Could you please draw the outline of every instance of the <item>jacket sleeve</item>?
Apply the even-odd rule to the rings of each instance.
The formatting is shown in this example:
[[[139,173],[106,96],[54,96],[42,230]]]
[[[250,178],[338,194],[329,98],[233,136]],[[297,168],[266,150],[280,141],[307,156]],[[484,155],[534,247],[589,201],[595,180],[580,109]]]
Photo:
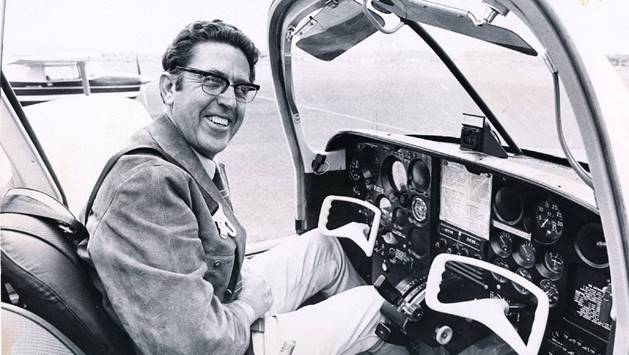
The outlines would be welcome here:
[[[142,353],[151,354],[243,354],[249,342],[249,329],[253,319],[253,309],[239,300],[223,305],[215,295],[213,285],[203,278],[208,269],[195,215],[191,207],[192,199],[191,186],[187,175],[175,167],[167,165],[152,165],[138,168],[115,189],[114,195],[91,236],[88,248],[89,254],[115,314],[126,331]]]

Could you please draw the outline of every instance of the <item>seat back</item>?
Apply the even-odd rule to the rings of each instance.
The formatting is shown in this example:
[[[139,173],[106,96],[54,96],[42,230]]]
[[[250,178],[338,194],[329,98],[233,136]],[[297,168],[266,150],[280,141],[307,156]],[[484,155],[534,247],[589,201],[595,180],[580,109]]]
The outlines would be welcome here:
[[[76,253],[76,247],[69,237],[77,233],[70,227],[80,225],[76,219],[70,223],[49,216],[73,216],[62,204],[40,192],[24,189],[13,189],[1,199],[2,205],[0,212],[0,238],[2,283],[8,282],[19,297],[19,305],[38,315],[58,329],[69,338],[87,354],[122,354],[134,352],[129,338],[111,319],[103,308],[101,295],[92,285],[86,268]],[[32,205],[41,208],[43,204],[53,212],[47,217],[38,216],[34,213],[25,212],[23,207]],[[16,200],[22,209],[10,208]]]

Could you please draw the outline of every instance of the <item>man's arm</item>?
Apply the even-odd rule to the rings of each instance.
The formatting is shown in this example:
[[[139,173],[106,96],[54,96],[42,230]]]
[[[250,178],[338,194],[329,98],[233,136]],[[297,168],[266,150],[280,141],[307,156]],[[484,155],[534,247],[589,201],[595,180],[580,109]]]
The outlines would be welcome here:
[[[195,186],[180,169],[167,165],[153,165],[137,168],[132,175],[122,182],[90,239],[88,250],[111,305],[122,325],[143,353],[192,353],[235,354],[244,353],[249,341],[249,328],[257,314],[243,300],[224,305],[214,294],[214,286],[203,278],[208,271],[205,253],[199,234],[197,218],[191,209]],[[223,255],[233,261],[234,255]],[[231,273],[231,267],[226,267],[225,272]]]

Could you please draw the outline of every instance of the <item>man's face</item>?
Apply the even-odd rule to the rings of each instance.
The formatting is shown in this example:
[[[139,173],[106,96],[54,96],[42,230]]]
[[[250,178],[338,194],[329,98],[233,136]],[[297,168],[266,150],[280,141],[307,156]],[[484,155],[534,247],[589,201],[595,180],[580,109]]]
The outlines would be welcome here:
[[[169,108],[171,119],[181,132],[188,143],[196,150],[208,158],[212,158],[226,148],[228,144],[240,127],[244,117],[246,105],[236,101],[233,87],[229,87],[224,93],[216,96],[211,95],[204,92],[201,85],[203,78],[199,75],[187,72],[182,72],[183,77],[180,90],[175,90],[174,80],[176,76],[172,76],[172,83],[169,87],[165,101]],[[196,44],[193,48],[193,55],[187,66],[193,68],[214,73],[228,79],[232,84],[249,82],[250,71],[247,59],[241,50],[229,44],[213,42],[204,42]]]

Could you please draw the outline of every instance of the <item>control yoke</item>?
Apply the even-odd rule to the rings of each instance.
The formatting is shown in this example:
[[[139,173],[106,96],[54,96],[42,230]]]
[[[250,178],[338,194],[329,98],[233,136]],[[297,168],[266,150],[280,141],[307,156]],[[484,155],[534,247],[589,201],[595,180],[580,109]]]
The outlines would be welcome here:
[[[427,281],[425,299],[427,306],[434,310],[441,312],[475,320],[486,326],[501,338],[519,354],[530,355],[537,354],[541,345],[549,312],[549,301],[545,292],[528,280],[504,268],[473,258],[450,254],[440,254],[432,262]],[[504,299],[490,298],[451,303],[442,303],[438,298],[443,275],[447,262],[453,262],[466,264],[498,274],[516,283],[530,291],[537,299],[537,305],[530,335],[526,345],[522,339],[505,315],[509,305]]]
[[[350,197],[330,195],[325,198],[322,204],[319,217],[318,228],[322,234],[327,236],[348,238],[361,248],[367,257],[371,257],[378,231],[381,215],[381,211],[371,203]],[[336,201],[340,201],[357,204],[368,209],[374,213],[371,225],[366,225],[362,223],[351,222],[333,230],[327,229],[328,219],[332,205]],[[366,237],[364,231],[365,226],[369,227],[369,233]]]

